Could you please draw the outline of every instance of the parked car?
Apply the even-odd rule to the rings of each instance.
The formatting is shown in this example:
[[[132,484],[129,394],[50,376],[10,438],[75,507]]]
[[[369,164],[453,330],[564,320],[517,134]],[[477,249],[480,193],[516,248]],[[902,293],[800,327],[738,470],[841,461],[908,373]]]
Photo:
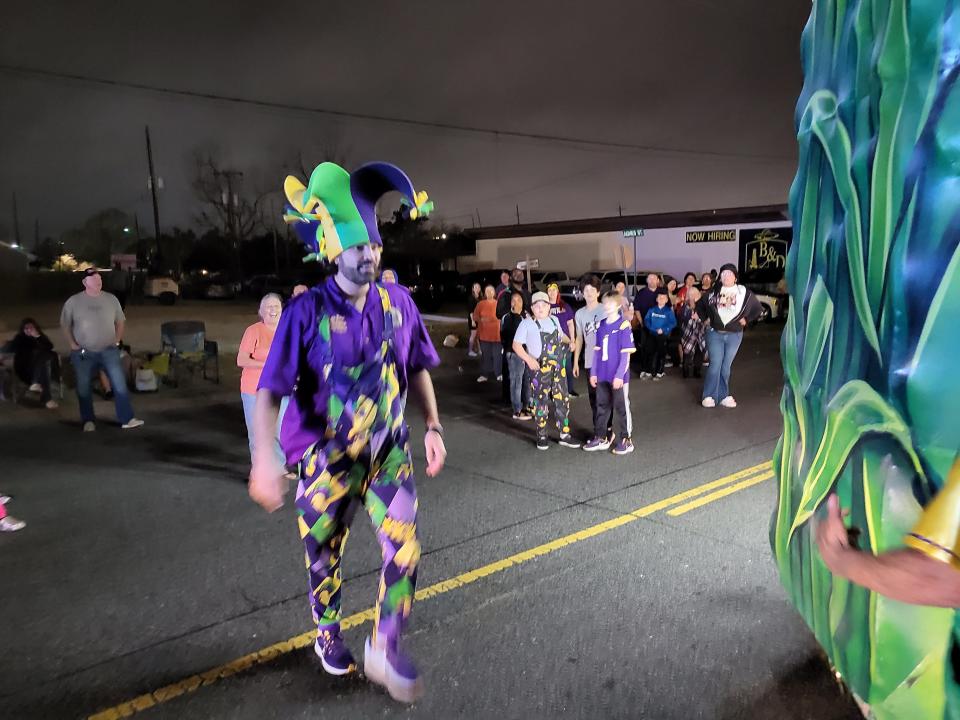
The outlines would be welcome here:
[[[228,277],[221,275],[208,276],[202,284],[202,297],[209,299],[232,299],[239,293],[242,287],[241,283],[231,281]]]
[[[545,291],[549,284],[555,283],[562,287],[566,284],[572,284],[570,279],[565,271],[531,271],[531,282],[535,291]]]
[[[473,284],[478,282],[481,286],[481,290],[488,285],[497,288],[501,281],[500,276],[503,271],[498,269],[490,270],[477,271],[466,273],[460,276],[459,285],[460,289],[458,293],[460,297],[465,299],[469,294]]]
[[[242,283],[242,291],[244,295],[253,298],[258,299],[269,293],[275,293],[286,299],[290,297],[293,286],[297,283],[274,274],[253,275]]]
[[[446,302],[458,302],[466,295],[463,286],[464,279],[456,271],[436,271],[406,278],[401,274],[400,283],[409,289],[420,311],[435,312]]]
[[[600,291],[602,295],[615,287],[618,282],[626,282],[628,293],[632,295],[635,289],[645,286],[647,275],[656,274],[661,278],[661,286],[665,286],[667,282],[675,278],[671,275],[658,270],[638,270],[636,273],[619,269],[617,270],[599,270],[586,273],[581,276],[579,285],[574,294],[578,302],[582,302],[582,285],[590,275],[599,276],[601,285]]]
[[[772,293],[761,291],[755,291],[755,296],[760,303],[763,309],[763,316],[760,318],[768,322],[781,321],[785,320],[787,316],[789,303],[789,296],[784,294]]]

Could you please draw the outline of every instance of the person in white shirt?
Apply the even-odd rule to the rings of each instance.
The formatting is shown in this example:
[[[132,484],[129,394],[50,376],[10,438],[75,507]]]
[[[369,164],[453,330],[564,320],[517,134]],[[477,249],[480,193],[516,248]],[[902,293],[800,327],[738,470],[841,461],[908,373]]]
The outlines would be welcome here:
[[[711,362],[706,374],[702,396],[702,407],[713,408],[718,404],[727,408],[735,408],[737,404],[729,389],[731,367],[742,341],[743,330],[748,324],[757,320],[762,313],[762,307],[752,292],[744,286],[738,284],[738,269],[732,264],[726,264],[721,267],[719,278],[720,282],[710,293],[705,292],[697,306],[697,313],[705,323],[706,342]]]

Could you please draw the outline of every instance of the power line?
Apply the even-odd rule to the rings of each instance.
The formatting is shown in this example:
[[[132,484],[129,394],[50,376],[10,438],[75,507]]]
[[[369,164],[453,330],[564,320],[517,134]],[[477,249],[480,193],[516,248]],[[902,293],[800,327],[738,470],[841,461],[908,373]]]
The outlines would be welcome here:
[[[377,122],[421,128],[488,135],[499,137],[593,147],[609,150],[623,150],[635,152],[653,152],[704,157],[712,157],[782,162],[794,159],[786,156],[726,152],[620,142],[560,135],[489,128],[332,109],[283,102],[197,91],[99,77],[16,65],[0,64],[0,71],[13,74],[29,75],[46,79],[89,83],[115,88],[123,88],[217,102],[227,102],[265,108],[320,114],[338,118]]]

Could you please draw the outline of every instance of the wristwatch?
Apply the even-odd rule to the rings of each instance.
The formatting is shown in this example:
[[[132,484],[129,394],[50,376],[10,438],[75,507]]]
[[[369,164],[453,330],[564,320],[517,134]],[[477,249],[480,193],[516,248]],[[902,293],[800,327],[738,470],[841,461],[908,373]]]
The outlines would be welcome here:
[[[442,439],[444,436],[444,430],[442,426],[438,423],[431,425],[427,427],[426,432],[434,432],[438,434]]]

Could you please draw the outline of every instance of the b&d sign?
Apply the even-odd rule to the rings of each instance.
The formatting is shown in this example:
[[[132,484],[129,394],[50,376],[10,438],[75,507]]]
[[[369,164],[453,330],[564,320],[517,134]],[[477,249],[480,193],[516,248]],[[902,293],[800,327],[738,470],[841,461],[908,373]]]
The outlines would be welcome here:
[[[717,242],[731,242],[737,240],[737,231],[733,229],[722,229],[720,230],[690,231],[686,232],[686,243]]]
[[[785,228],[740,230],[739,264],[742,283],[777,283],[784,276],[788,251],[792,240],[793,228]]]

